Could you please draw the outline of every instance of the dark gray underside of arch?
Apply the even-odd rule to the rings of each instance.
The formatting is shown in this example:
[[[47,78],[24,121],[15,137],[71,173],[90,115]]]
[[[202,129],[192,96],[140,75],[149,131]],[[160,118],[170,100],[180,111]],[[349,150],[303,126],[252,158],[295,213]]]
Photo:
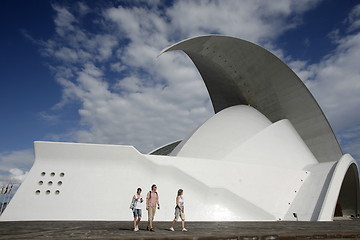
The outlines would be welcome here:
[[[309,91],[300,79],[289,67],[273,54],[259,46],[247,41],[231,37],[215,35],[208,35],[189,39],[178,43],[162,51],[183,50],[192,60],[203,78],[211,99],[215,113],[231,106],[242,104],[250,105],[258,110],[274,122],[285,118],[289,119],[302,138],[319,162],[338,161],[342,155],[342,151],[332,130],[327,120],[319,106]]]

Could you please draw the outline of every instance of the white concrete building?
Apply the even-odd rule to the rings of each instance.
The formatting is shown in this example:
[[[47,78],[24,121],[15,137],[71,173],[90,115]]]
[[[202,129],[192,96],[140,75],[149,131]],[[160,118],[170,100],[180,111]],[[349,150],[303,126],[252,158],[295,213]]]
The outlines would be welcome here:
[[[216,114],[195,130],[182,142],[171,143],[148,154],[142,154],[131,146],[45,142],[35,142],[35,162],[27,177],[0,218],[1,221],[40,220],[131,220],[132,214],[128,206],[137,187],[142,187],[144,197],[153,183],[157,183],[161,206],[154,220],[172,220],[177,189],[184,189],[186,201],[186,215],[188,221],[275,221],[279,220],[330,221],[336,215],[359,217],[360,205],[358,167],[356,161],[348,154],[343,154],[332,130],[320,108],[303,83],[290,68],[270,52],[252,43],[231,37],[210,35],[193,38],[176,44],[163,51],[182,50],[192,59],[202,76],[210,95]],[[143,218],[148,217],[144,210]],[[135,170],[138,177],[134,178]]]

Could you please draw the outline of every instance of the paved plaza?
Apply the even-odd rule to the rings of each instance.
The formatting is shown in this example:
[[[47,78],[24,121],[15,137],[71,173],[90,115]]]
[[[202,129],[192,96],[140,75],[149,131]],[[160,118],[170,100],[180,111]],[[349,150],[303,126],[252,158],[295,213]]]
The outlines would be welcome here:
[[[29,240],[42,239],[191,239],[195,240],[206,239],[228,239],[251,240],[299,239],[360,239],[360,220],[324,222],[288,222],[284,221],[274,222],[189,222],[185,224],[189,232],[182,232],[178,222],[174,232],[169,231],[170,222],[155,222],[154,225],[155,232],[149,232],[145,230],[147,222],[143,221],[140,225],[140,231],[134,232],[132,228],[132,222],[98,221],[67,221],[23,222],[0,222],[0,239],[25,239]]]

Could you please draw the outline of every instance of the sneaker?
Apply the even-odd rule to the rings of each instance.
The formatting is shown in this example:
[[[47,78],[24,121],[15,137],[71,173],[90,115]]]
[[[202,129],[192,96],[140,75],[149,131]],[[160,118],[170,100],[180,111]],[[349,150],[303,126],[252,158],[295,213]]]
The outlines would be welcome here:
[[[139,231],[139,229],[140,228],[136,227],[134,229],[135,232]]]
[[[185,228],[182,229],[183,232],[187,232],[188,230]]]
[[[173,227],[170,227],[169,231],[170,230],[171,231],[175,231]]]

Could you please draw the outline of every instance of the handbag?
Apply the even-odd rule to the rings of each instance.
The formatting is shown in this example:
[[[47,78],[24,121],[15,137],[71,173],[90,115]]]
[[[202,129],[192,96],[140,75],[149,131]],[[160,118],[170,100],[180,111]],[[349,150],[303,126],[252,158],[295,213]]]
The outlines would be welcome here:
[[[135,206],[136,200],[132,200],[129,208],[132,210],[134,210]]]

